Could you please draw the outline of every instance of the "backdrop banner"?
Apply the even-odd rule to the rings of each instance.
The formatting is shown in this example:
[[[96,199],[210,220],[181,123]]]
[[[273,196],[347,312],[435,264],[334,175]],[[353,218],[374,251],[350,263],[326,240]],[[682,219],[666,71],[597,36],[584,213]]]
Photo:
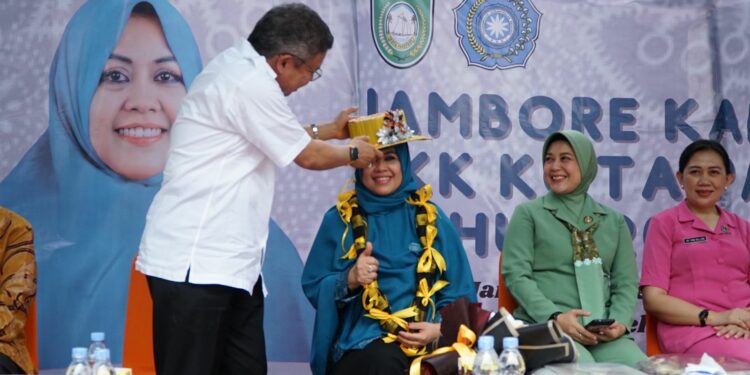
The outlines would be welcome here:
[[[306,0],[330,26],[336,40],[322,67],[323,77],[288,98],[302,123],[329,122],[346,106],[357,105],[361,115],[397,108],[404,109],[411,129],[434,140],[410,145],[414,170],[419,180],[433,185],[433,199],[448,213],[461,234],[474,274],[477,296],[486,309],[497,309],[498,262],[508,221],[518,204],[543,195],[541,147],[546,135],[562,129],[580,130],[594,141],[600,172],[590,190],[595,199],[622,212],[629,222],[639,267],[648,218],[684,198],[675,176],[680,151],[699,137],[718,139],[726,146],[735,166],[736,180],[723,197],[723,206],[745,218],[750,218],[750,147],[750,2],[737,0],[670,0],[648,1],[592,0],[378,0],[342,2]],[[89,0],[108,5],[87,23],[85,0],[0,1],[0,203],[28,218],[34,226],[39,269],[37,298],[40,368],[63,368],[69,363],[71,346],[88,346],[90,331],[104,330],[116,364],[121,358],[130,264],[137,251],[148,206],[158,188],[166,149],[126,148],[120,155],[111,153],[118,143],[154,134],[119,129],[117,122],[129,100],[98,101],[102,87],[123,76],[113,74],[106,62],[114,48],[148,49],[149,43],[161,41],[177,59],[168,76],[180,78],[167,94],[155,89],[132,91],[135,99],[158,102],[169,127],[184,91],[200,68],[219,52],[245,39],[260,16],[281,1],[203,0],[149,0],[160,19],[161,34],[124,39],[134,0]],[[301,293],[300,272],[322,217],[354,175],[350,168],[316,173],[292,166],[279,171],[264,273],[269,292],[266,302],[266,337],[270,361],[304,362],[308,361],[314,311]],[[116,159],[139,160],[147,152],[150,169],[133,174],[121,168]],[[640,302],[630,323],[637,341],[643,346],[645,324]],[[100,135],[116,138],[110,146],[102,146]],[[152,145],[169,143],[167,134]],[[162,70],[149,77],[167,78]]]

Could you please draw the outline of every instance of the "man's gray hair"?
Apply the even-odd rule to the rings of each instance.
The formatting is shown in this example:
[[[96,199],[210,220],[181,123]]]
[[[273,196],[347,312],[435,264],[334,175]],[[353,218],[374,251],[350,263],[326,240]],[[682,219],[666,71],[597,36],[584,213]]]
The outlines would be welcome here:
[[[314,10],[301,3],[290,3],[273,7],[259,20],[247,39],[259,54],[268,58],[284,53],[288,53],[306,61],[319,53],[325,52],[332,47],[334,39],[327,25]]]

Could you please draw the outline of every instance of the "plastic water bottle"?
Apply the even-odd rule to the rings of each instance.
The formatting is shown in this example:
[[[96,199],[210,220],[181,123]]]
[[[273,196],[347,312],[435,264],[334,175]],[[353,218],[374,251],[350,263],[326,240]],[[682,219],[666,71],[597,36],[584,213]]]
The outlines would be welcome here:
[[[67,375],[91,375],[91,369],[88,363],[88,352],[87,348],[83,347],[74,347],[72,350],[72,361],[68,367],[65,373]]]
[[[499,375],[521,375],[525,374],[526,369],[524,360],[518,348],[518,337],[505,337],[503,340],[503,350],[499,357],[500,369]]]
[[[106,347],[104,342],[105,338],[105,332],[91,332],[90,337],[92,341],[88,349],[88,358],[89,366],[93,367],[95,363],[95,353],[97,349],[105,349]]]
[[[93,368],[92,375],[115,375],[114,368],[110,361],[110,353],[109,349],[105,348],[101,349],[101,348],[96,350],[95,355],[96,362]]]
[[[478,343],[478,349],[473,366],[472,373],[474,375],[497,375],[499,368],[499,362],[497,354],[494,349],[494,336],[480,336]]]

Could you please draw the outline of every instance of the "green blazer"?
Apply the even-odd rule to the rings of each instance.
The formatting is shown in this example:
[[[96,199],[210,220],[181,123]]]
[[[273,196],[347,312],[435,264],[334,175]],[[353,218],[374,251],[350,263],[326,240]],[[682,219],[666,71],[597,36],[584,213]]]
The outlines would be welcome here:
[[[568,222],[580,229],[585,229],[596,223],[600,223],[593,235],[602,259],[605,309],[606,316],[594,316],[590,318],[613,318],[627,327],[631,327],[637,296],[638,276],[630,234],[623,216],[614,210],[597,202],[587,194],[579,221],[565,214],[562,201],[555,195],[550,193],[544,196],[517,206],[507,227],[502,255],[502,274],[509,290],[520,305],[512,315],[528,322],[541,322],[547,320],[552,313],[581,307],[579,294],[587,291],[578,289],[574,272],[573,255],[570,232],[560,220]]]

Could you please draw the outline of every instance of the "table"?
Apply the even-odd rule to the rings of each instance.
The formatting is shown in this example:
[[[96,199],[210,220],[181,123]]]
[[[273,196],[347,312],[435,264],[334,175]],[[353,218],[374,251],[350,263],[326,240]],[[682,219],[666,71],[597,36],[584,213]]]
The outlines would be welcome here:
[[[564,364],[558,364],[548,365],[534,371],[532,375],[576,375],[580,374],[585,375],[646,375],[646,373],[640,371],[624,365],[613,363],[566,363]]]
[[[681,375],[688,363],[697,364],[701,362],[701,355],[691,354],[663,354],[650,357],[648,361],[639,362],[639,368],[649,374],[664,375]],[[723,357],[714,357],[714,359],[728,374],[735,375],[750,375],[750,363],[731,358]]]
[[[308,362],[268,362],[268,375],[286,375],[290,374],[301,375],[312,375]],[[65,369],[48,369],[39,371],[39,375],[65,375]],[[133,375],[139,375],[135,371]]]

